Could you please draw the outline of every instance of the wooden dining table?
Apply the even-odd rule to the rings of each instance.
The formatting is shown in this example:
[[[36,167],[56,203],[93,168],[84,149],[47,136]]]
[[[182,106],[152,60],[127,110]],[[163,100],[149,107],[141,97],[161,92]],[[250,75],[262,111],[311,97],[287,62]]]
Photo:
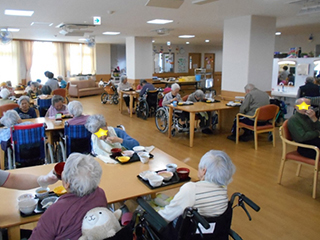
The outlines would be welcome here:
[[[169,107],[169,116],[168,137],[171,138],[172,136],[172,118],[174,109],[189,112],[189,118],[190,122],[189,127],[190,134],[189,139],[189,147],[193,147],[194,136],[195,120],[195,115],[197,112],[218,111],[218,129],[226,128],[231,129],[233,120],[235,116],[239,109],[231,106],[227,106],[228,101],[221,100],[220,102],[211,103],[201,102],[197,102],[192,105],[186,105],[178,106],[174,107],[171,103],[166,106]]]
[[[191,181],[197,181],[197,170],[171,156],[159,149],[155,148],[151,153],[155,156],[146,164],[144,164],[140,161],[126,164],[107,164],[97,158],[96,159],[100,164],[102,168],[102,175],[99,187],[103,189],[106,195],[109,204],[115,203],[129,199],[133,199],[137,197],[155,193],[179,187],[186,182],[181,182],[163,187],[152,189],[147,186],[139,180],[137,176],[142,172],[148,170],[156,171],[166,169],[166,164],[171,163],[175,163],[179,167],[185,167],[190,169],[190,175]],[[0,188],[0,228],[7,228],[9,237],[10,240],[16,240],[20,239],[20,225],[38,221],[42,214],[25,217],[20,216],[17,199],[21,195],[25,193],[35,193],[35,189],[27,190],[17,190]],[[11,170],[9,172],[41,175],[46,174],[53,169],[54,164],[48,164],[39,166],[23,168]],[[63,184],[59,181],[53,185],[49,186],[51,190]]]
[[[119,107],[120,113],[122,113],[123,107],[123,96],[124,94],[129,95],[130,99],[129,105],[130,117],[132,117],[133,113],[133,105],[134,97],[140,94],[134,90],[128,91],[121,90],[119,93],[119,97],[120,101]]]

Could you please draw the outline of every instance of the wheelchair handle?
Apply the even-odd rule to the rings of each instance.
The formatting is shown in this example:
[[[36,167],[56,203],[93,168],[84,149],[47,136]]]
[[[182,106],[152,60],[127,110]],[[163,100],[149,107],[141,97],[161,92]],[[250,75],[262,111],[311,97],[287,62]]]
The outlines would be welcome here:
[[[196,221],[200,223],[205,229],[209,229],[210,227],[210,226],[207,220],[202,217],[198,212],[197,210],[193,210],[193,214]]]
[[[241,198],[242,198],[245,203],[246,203],[253,209],[257,212],[260,210],[260,207],[250,199],[244,195],[242,194]]]

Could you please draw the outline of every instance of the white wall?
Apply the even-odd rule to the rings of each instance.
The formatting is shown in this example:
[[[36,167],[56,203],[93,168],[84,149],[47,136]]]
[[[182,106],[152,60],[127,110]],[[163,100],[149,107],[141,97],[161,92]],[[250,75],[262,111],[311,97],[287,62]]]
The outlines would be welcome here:
[[[126,69],[126,48],[125,44],[111,44],[111,68],[113,69],[119,66],[120,70],[125,69]]]
[[[110,44],[96,44],[96,74],[110,74],[111,67],[110,56],[111,53]]]

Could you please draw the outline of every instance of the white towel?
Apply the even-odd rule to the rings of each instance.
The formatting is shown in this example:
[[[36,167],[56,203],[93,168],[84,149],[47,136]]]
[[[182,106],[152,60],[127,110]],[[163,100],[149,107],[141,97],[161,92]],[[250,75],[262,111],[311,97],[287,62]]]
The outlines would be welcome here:
[[[117,161],[112,159],[108,156],[98,155],[97,158],[98,158],[104,162],[106,163],[117,164],[119,163]]]
[[[155,147],[152,145],[153,146],[145,147],[145,150],[149,153],[153,151]]]

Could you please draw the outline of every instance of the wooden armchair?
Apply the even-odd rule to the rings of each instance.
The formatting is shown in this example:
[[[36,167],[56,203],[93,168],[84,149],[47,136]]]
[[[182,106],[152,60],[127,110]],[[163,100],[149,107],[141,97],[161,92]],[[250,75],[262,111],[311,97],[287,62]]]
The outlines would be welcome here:
[[[1,105],[0,108],[0,118],[4,115],[2,114],[8,110],[11,110],[15,108],[19,107],[19,105],[15,103],[9,103],[7,104]]]
[[[273,147],[275,147],[275,122],[277,114],[279,110],[279,107],[273,104],[269,104],[258,108],[253,116],[246,115],[239,112],[236,116],[237,125],[236,134],[236,144],[238,144],[239,140],[239,129],[241,128],[245,128],[250,130],[254,132],[254,138],[255,150],[259,149],[258,148],[258,134],[261,133],[268,132],[272,132],[273,136]],[[254,124],[253,126],[240,122],[239,119],[240,115],[241,116],[249,118],[254,119]],[[268,121],[271,122],[267,124],[262,126],[258,126],[258,121],[262,121],[266,122]]]
[[[283,175],[284,166],[287,161],[292,161],[297,163],[298,165],[296,176],[299,176],[302,165],[308,166],[312,166],[314,170],[313,190],[312,195],[313,198],[316,198],[317,183],[318,179],[319,167],[319,161],[320,151],[318,147],[311,145],[304,144],[293,141],[287,125],[288,121],[287,119],[280,128],[279,130],[280,134],[280,137],[282,141],[282,155],[278,178],[278,184],[281,184],[282,175]],[[308,158],[304,157],[297,152],[296,150],[294,151],[288,152],[287,149],[287,145],[291,146],[309,148],[309,149],[313,149],[316,151],[316,155],[315,159]]]
[[[68,96],[68,92],[66,88],[60,88],[56,89],[52,91],[52,95],[59,95],[63,97],[64,99],[64,103],[65,101],[68,105],[69,101]]]

